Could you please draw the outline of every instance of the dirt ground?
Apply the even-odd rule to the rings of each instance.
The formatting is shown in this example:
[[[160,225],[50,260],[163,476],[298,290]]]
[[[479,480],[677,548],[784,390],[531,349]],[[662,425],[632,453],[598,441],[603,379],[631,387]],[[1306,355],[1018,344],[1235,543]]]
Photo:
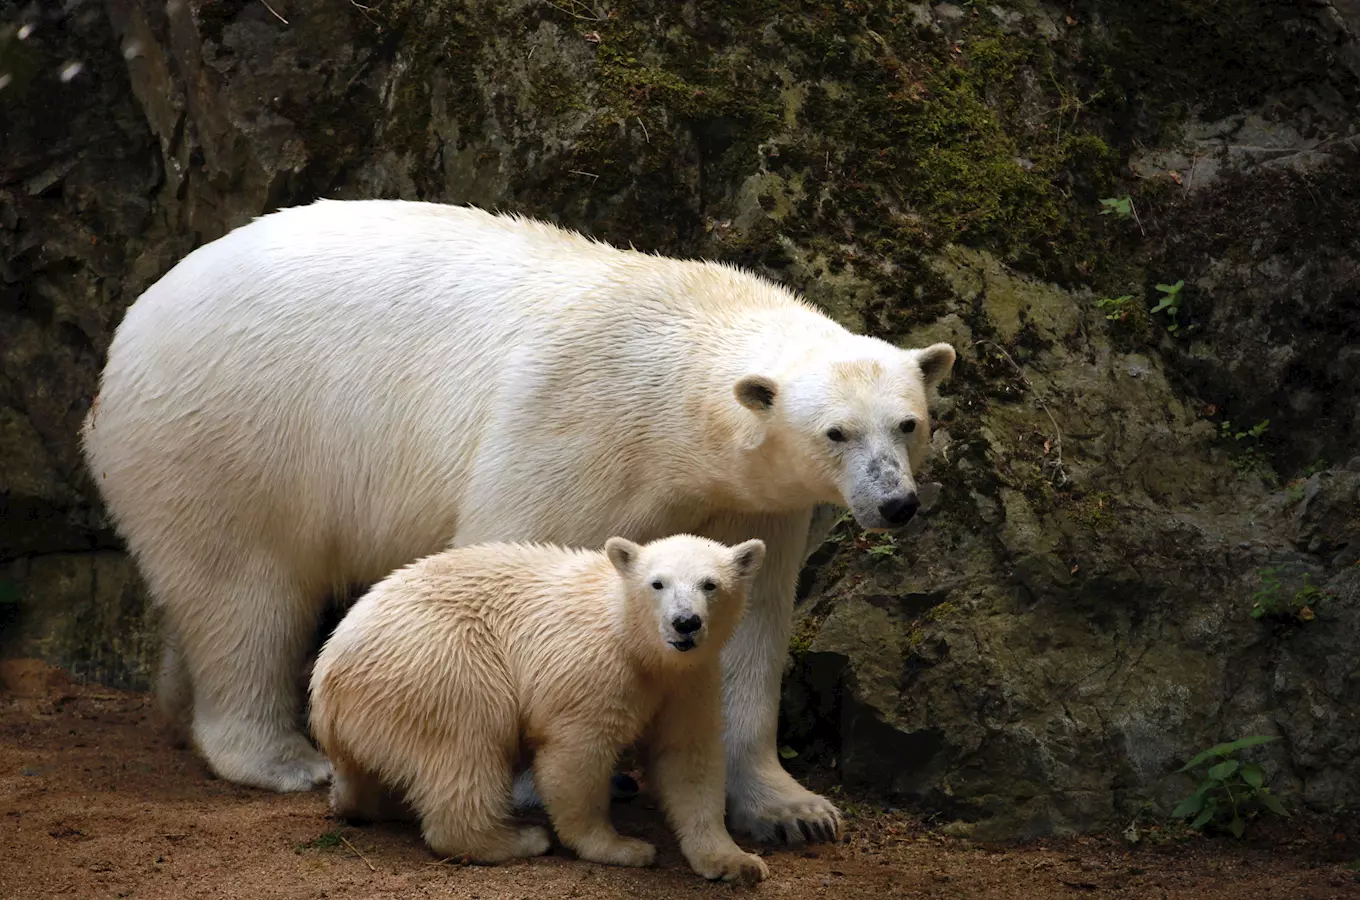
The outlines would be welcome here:
[[[1013,898],[1094,897],[1311,900],[1315,898],[1360,897],[1360,849],[1353,836],[1292,822],[1244,842],[1199,838],[1131,849],[1118,839],[1100,837],[993,847],[940,836],[906,815],[860,810],[850,816],[845,841],[834,846],[769,852],[770,880],[753,889],[708,884],[687,871],[656,810],[644,799],[614,806],[620,831],[647,837],[662,849],[656,868],[628,871],[578,862],[559,849],[542,859],[492,868],[441,864],[423,847],[414,826],[346,827],[328,817],[324,793],[276,795],[212,780],[190,751],[173,747],[159,728],[148,696],[73,683],[60,671],[33,661],[0,661],[0,898],[321,898],[452,897],[470,900],[519,900],[643,898],[658,900],[751,894],[772,898]]]

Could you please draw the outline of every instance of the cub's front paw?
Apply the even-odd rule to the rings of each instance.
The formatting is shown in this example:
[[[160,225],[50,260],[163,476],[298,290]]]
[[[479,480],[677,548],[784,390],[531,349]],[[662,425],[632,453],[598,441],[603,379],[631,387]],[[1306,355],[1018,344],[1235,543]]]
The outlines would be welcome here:
[[[579,849],[577,854],[583,859],[602,864],[632,867],[646,867],[654,864],[656,853],[655,846],[645,841],[632,838],[621,837],[614,840]]]
[[[759,856],[738,851],[739,852],[712,856],[691,861],[691,866],[696,873],[708,880],[754,884],[768,878],[768,867]]]
[[[517,843],[515,855],[522,858],[529,858],[545,855],[551,847],[551,839],[547,830],[538,826],[519,828],[517,835]]]

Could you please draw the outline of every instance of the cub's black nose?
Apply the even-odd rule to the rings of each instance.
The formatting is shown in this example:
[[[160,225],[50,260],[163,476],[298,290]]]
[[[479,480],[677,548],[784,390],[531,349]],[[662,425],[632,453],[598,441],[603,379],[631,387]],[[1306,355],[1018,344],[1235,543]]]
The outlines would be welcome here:
[[[881,504],[879,508],[880,515],[891,525],[899,526],[908,523],[919,508],[919,499],[914,491],[891,499]]]
[[[702,626],[702,619],[698,616],[692,614],[686,617],[677,617],[671,623],[676,632],[683,635],[689,635],[699,630]]]

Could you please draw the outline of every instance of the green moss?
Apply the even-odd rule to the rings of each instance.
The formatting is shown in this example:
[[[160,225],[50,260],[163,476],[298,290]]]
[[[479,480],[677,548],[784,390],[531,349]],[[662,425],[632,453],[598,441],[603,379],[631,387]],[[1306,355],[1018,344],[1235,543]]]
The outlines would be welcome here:
[[[1083,527],[1096,532],[1105,532],[1111,530],[1118,524],[1114,516],[1115,502],[1113,497],[1105,491],[1083,492],[1074,491],[1063,495],[1061,509],[1070,519]]]
[[[938,622],[950,616],[955,614],[959,611],[957,605],[949,601],[945,601],[938,604],[927,611],[924,616],[924,620],[931,623]]]
[[[790,653],[796,657],[800,656],[809,650],[826,618],[826,613],[814,613],[801,620],[791,636],[789,648]]]
[[[553,116],[564,116],[570,113],[585,111],[587,106],[579,79],[563,67],[547,65],[530,68],[529,75],[531,90],[530,97],[540,109]]]

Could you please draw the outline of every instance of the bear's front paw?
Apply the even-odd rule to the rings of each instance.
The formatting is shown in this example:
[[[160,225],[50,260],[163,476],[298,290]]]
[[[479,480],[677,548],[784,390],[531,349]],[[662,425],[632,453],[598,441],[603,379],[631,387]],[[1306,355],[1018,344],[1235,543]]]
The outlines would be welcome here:
[[[739,852],[711,856],[692,861],[691,866],[696,873],[709,880],[753,884],[763,881],[769,876],[768,867],[759,856],[738,851]]]
[[[805,789],[785,773],[781,772],[784,777],[779,785],[752,785],[754,790],[738,792],[730,807],[730,826],[733,831],[748,835],[760,842],[796,845],[805,843],[834,842],[841,835],[841,813],[829,800]]]
[[[578,849],[578,855],[583,859],[602,864],[633,867],[646,867],[654,864],[656,853],[655,846],[645,841],[632,838],[620,837],[606,843],[602,842]]]

